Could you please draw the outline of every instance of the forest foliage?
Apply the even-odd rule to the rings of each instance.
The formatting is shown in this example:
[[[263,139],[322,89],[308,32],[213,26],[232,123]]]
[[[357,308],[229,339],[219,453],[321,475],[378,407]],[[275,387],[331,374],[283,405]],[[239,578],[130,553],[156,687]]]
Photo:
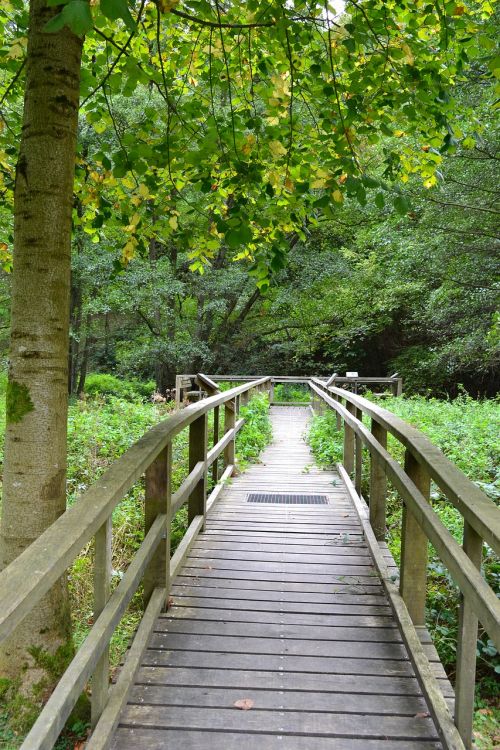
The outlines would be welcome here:
[[[498,19],[490,3],[414,3],[348,2],[342,15],[313,4],[237,3],[224,6],[224,30],[210,25],[218,9],[206,2],[153,4],[124,2],[83,3],[73,0],[60,5],[55,25],[65,22],[86,34],[73,217],[73,261],[71,307],[71,392],[82,392],[87,372],[95,370],[155,381],[161,391],[172,385],[175,372],[271,372],[318,374],[354,368],[367,375],[400,371],[410,391],[455,392],[461,382],[472,392],[493,393],[498,386],[499,325],[496,283],[498,122],[495,113],[499,67],[495,49]],[[0,244],[5,271],[11,268],[12,232],[11,207],[20,123],[27,16],[23,0],[7,0],[0,11],[3,45],[0,49],[0,185],[4,201],[0,213]],[[9,275],[2,275],[3,353],[8,329]]]

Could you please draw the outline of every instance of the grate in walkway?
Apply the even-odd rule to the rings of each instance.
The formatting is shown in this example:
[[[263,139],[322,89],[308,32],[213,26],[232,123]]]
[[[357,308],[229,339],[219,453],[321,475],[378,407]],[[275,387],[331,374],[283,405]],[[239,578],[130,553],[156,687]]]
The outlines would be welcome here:
[[[309,504],[324,505],[328,504],[328,499],[326,495],[312,494],[292,494],[270,493],[249,493],[247,497],[247,502],[252,503],[292,504]]]

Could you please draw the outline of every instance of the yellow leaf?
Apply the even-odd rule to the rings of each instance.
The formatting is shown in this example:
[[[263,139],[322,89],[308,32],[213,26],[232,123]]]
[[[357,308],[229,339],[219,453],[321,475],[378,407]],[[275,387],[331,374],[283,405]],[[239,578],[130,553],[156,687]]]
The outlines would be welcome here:
[[[408,44],[404,43],[401,45],[402,49],[405,53],[405,58],[407,62],[411,65],[414,63],[414,56]]]
[[[178,4],[179,0],[158,0],[158,6],[160,10],[160,12],[165,13],[169,12]]]
[[[243,147],[242,146],[242,151],[245,155],[249,155],[253,149],[254,146],[256,142],[256,137],[252,134],[248,134],[246,137],[246,141]]]
[[[147,186],[145,184],[141,184],[138,189],[138,192],[140,196],[144,199],[148,199],[150,196],[149,190]]]
[[[431,177],[424,181],[424,187],[428,189],[432,187],[437,184],[437,179],[435,175],[432,175]]]
[[[170,217],[168,221],[169,225],[174,231],[178,229],[178,217],[175,215],[170,216]]]
[[[269,148],[274,158],[279,158],[287,153],[286,149],[279,141],[275,140],[269,143]]]
[[[11,59],[17,59],[24,56],[27,45],[27,38],[23,37],[22,38],[16,39],[10,48],[6,56]]]
[[[343,195],[341,191],[337,189],[332,193],[332,197],[334,201],[338,203],[342,203],[344,198],[343,199]]]

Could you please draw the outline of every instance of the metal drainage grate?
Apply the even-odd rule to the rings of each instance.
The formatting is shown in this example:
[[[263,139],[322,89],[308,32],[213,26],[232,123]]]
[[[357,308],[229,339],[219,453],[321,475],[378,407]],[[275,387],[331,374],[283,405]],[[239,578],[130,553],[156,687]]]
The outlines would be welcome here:
[[[328,504],[328,499],[326,495],[310,494],[291,494],[269,493],[250,493],[247,497],[247,502],[252,503],[294,504],[308,504],[323,505]]]

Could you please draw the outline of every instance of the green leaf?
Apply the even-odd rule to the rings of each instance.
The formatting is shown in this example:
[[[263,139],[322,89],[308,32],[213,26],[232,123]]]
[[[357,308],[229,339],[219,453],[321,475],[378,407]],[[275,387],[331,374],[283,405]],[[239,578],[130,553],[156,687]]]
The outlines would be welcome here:
[[[400,195],[394,199],[393,205],[397,212],[401,215],[406,215],[408,212],[410,207],[408,201],[404,196]]]
[[[379,180],[376,179],[368,175],[363,175],[362,180],[363,184],[368,188],[374,188],[379,187],[380,183]]]
[[[127,0],[101,0],[100,5],[102,13],[108,18],[112,20],[122,19],[131,31],[135,31],[136,25],[128,6]]]
[[[376,194],[375,199],[375,204],[377,208],[381,209],[383,208],[385,204],[385,200],[384,195],[382,192],[380,192]]]
[[[83,36],[92,28],[93,24],[92,16],[89,3],[85,0],[70,0],[59,14],[50,20],[44,27],[44,31],[48,33],[53,33],[61,30],[64,26],[68,26],[75,35]]]
[[[253,236],[250,227],[246,224],[240,224],[239,226],[229,229],[225,234],[225,240],[230,248],[235,249],[241,245],[252,241]]]

